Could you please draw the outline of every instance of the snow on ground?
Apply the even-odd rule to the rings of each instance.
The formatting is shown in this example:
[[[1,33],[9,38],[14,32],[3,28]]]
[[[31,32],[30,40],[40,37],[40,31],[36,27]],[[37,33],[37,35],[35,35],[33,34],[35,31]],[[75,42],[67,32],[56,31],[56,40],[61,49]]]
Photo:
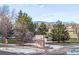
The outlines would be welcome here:
[[[2,51],[6,51],[16,53],[22,53],[26,54],[31,53],[40,53],[41,51],[41,53],[45,51],[44,49],[34,48],[33,47],[27,48],[27,47],[25,48],[21,47],[23,48],[14,47],[10,47],[4,48],[6,47],[0,47],[1,52]],[[55,49],[59,49],[64,47],[65,46],[55,45],[48,45],[48,44],[45,46],[50,48],[53,50],[47,50],[50,51],[54,50]]]
[[[4,48],[6,47],[1,47],[0,50],[5,51],[16,53],[25,53],[23,54],[31,53],[35,53],[43,51],[41,50],[40,50],[28,48],[24,49],[26,48],[22,49],[24,48],[14,48],[10,47]]]
[[[65,46],[57,45],[52,45],[48,44],[45,46],[51,48],[56,49],[63,48]]]

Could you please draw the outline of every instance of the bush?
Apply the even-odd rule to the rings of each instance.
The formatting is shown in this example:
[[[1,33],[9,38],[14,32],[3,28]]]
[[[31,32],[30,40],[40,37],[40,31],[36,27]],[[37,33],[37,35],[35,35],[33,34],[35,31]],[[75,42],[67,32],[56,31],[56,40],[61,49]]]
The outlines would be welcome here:
[[[30,32],[25,33],[19,32],[15,32],[16,42],[17,44],[21,44],[22,45],[26,43],[32,43],[33,41],[33,34]]]

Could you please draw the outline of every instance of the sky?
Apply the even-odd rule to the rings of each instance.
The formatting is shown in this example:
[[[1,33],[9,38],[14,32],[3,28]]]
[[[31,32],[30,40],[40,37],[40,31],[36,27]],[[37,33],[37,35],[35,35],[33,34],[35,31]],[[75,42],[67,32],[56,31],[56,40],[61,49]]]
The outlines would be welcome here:
[[[41,21],[52,22],[56,22],[57,20],[61,20],[63,22],[74,22],[79,23],[79,4],[11,4],[9,5],[8,5],[10,9],[11,10],[15,10],[16,14],[17,12],[18,14],[19,10],[23,10],[22,11],[27,13],[31,18],[32,16],[32,20],[35,21]]]

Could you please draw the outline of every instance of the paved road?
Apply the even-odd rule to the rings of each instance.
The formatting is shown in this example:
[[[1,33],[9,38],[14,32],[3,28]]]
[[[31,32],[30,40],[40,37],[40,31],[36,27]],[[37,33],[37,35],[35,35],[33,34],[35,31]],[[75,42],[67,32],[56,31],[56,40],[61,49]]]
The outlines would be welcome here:
[[[17,53],[13,53],[4,51],[0,51],[0,55],[24,55],[23,53],[19,53],[21,54]]]
[[[66,55],[66,53],[64,52],[58,53],[54,53],[50,52],[48,53],[37,53],[27,54],[30,55]]]
[[[69,48],[67,47],[63,48],[60,48],[60,49],[49,52],[44,53],[46,52],[38,53],[32,53],[29,55],[66,55],[66,51],[67,52]]]
[[[46,53],[42,52],[43,53],[31,53],[27,54],[19,53],[15,53],[3,51],[0,51],[0,55],[65,55],[65,52],[57,53],[50,52]]]
[[[0,50],[0,55],[66,55],[66,51],[69,49],[66,48],[61,48],[63,49],[59,49],[51,52],[43,52],[31,53],[24,54],[22,53],[15,53],[11,52],[3,51]]]
[[[22,53],[16,53],[3,51],[0,50],[0,55],[66,55],[66,53],[69,49],[71,47],[63,47],[65,48],[61,48],[57,50],[50,52],[45,53],[45,52],[33,53],[24,54]]]

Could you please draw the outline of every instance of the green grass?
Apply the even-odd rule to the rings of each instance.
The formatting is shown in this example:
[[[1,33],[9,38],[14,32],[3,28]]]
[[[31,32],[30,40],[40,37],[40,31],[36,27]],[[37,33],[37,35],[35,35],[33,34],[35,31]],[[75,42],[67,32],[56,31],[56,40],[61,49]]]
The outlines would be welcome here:
[[[9,44],[13,44],[17,42],[14,40],[8,40],[8,41]],[[5,41],[4,40],[0,40],[0,43],[4,43]]]
[[[79,39],[78,41],[76,38],[72,38],[64,42],[67,43],[79,43]],[[52,41],[55,42],[59,42],[57,41]],[[47,40],[50,41],[52,40]]]
[[[79,40],[78,40],[74,38],[71,39],[65,42],[66,43],[79,43]],[[11,44],[15,44],[16,42],[16,40],[14,40],[8,39],[8,43]],[[4,40],[0,40],[0,43],[4,43],[5,41]]]
[[[76,39],[76,38],[72,38],[67,41],[65,42],[75,43],[79,42],[79,40]]]

